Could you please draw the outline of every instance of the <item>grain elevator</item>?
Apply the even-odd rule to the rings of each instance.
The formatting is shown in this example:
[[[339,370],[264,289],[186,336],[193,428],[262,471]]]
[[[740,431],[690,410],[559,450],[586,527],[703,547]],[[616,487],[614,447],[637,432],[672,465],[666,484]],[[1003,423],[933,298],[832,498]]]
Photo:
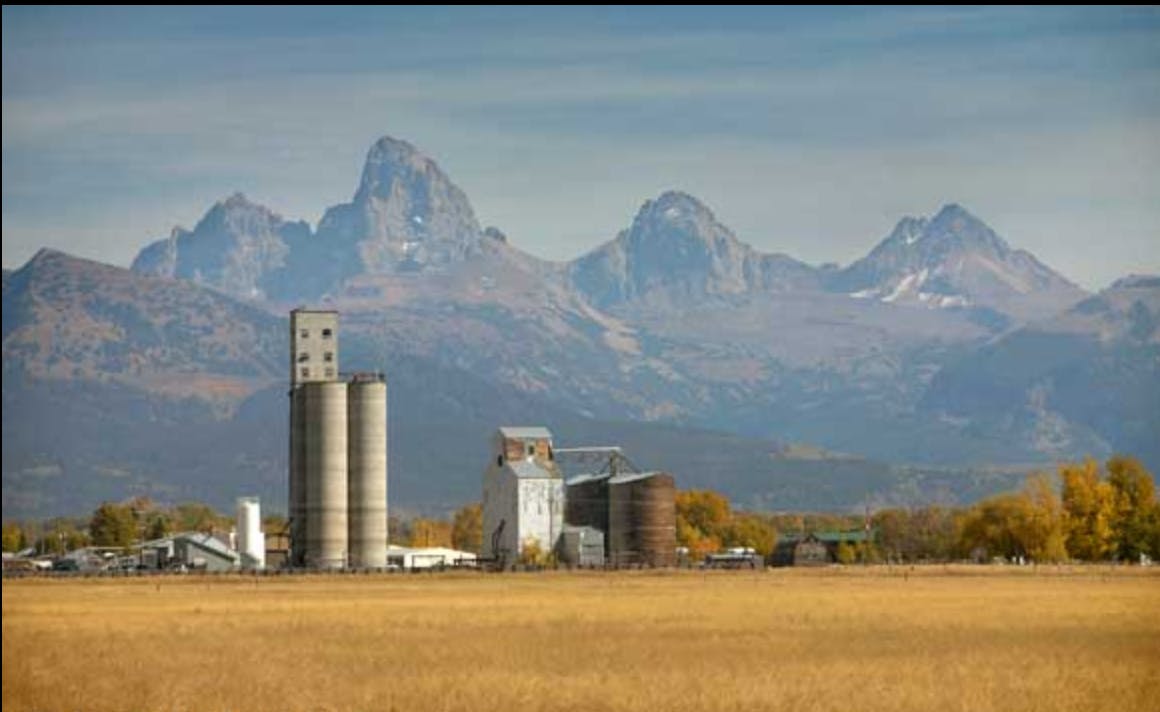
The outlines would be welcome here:
[[[291,566],[320,569],[349,568],[383,568],[386,564],[387,528],[387,386],[382,373],[339,374],[338,312],[297,309],[290,314],[290,393],[289,503]]]

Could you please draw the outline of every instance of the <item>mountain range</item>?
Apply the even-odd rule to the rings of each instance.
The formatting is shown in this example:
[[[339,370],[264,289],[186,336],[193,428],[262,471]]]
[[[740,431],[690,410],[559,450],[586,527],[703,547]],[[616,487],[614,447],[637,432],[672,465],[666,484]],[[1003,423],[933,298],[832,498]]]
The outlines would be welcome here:
[[[872,501],[964,501],[1010,485],[1032,464],[1125,450],[1160,465],[1160,278],[1130,277],[1093,296],[1001,237],[959,204],[947,204],[930,217],[905,217],[862,258],[846,266],[812,266],[787,255],[763,253],[741,240],[693,195],[672,190],[645,202],[626,230],[569,263],[543,261],[519,249],[499,228],[480,226],[467,197],[430,158],[406,142],[386,137],[373,144],[351,201],[326,210],[316,229],[235,194],[212,206],[199,222],[142,248],[129,271],[47,250],[3,278],[4,387],[3,473],[5,517],[74,511],[110,497],[146,493],[162,498],[198,497],[222,506],[254,490],[284,509],[286,314],[295,305],[340,309],[344,370],[386,369],[391,386],[391,504],[425,510],[447,509],[477,497],[488,432],[499,424],[546,424],[562,445],[626,443],[641,466],[670,468],[681,486],[716,486],[742,505],[771,509],[856,507]]]

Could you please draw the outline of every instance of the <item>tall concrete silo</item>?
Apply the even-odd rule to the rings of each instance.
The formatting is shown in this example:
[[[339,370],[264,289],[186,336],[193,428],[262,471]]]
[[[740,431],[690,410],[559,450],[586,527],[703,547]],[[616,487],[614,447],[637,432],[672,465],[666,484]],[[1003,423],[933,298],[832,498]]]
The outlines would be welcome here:
[[[290,405],[289,482],[289,504],[290,566],[295,567],[302,567],[306,565],[305,548],[307,526],[306,511],[305,407],[304,391],[300,388],[292,388],[289,394]]]
[[[299,386],[303,393],[304,412],[305,506],[305,565],[315,568],[340,568],[347,565],[349,551],[348,540],[348,469],[347,384],[340,382],[308,382]]]
[[[349,383],[347,408],[349,486],[348,497],[349,532],[349,565],[353,567],[381,568],[386,566],[387,523],[387,386],[381,374],[359,374]]]

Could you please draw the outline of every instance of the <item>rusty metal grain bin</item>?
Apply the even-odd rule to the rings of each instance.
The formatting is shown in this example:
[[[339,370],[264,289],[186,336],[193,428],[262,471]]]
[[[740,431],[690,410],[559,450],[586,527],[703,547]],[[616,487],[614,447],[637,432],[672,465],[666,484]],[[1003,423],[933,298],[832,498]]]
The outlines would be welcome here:
[[[313,568],[341,568],[346,566],[348,554],[348,489],[347,384],[339,382],[309,382],[298,387],[303,391],[304,405],[306,541],[306,565]]]
[[[377,374],[357,377],[348,386],[348,464],[349,470],[348,497],[349,565],[358,568],[382,568],[386,566],[387,520],[387,385]]]
[[[606,474],[582,474],[569,479],[566,484],[565,524],[574,527],[590,527],[604,533],[608,533],[609,519],[609,496],[608,481],[610,476]]]
[[[673,566],[676,562],[676,537],[675,482],[670,474],[658,472],[617,475],[609,480],[609,525],[607,543],[610,563],[616,566]]]

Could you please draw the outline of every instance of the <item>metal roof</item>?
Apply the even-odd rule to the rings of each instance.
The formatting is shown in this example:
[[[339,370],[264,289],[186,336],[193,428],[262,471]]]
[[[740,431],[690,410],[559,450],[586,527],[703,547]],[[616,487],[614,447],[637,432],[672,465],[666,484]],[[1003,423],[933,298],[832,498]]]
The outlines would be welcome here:
[[[505,461],[505,468],[511,470],[518,479],[537,479],[558,478],[559,476],[552,471],[543,467],[539,463],[534,460]]]
[[[792,543],[799,543],[811,538],[823,543],[839,543],[843,542],[854,544],[872,540],[877,530],[873,529],[868,533],[863,530],[835,531],[813,532],[804,535],[797,533],[787,534],[780,538],[779,542]]]
[[[534,426],[505,426],[499,428],[499,432],[503,438],[518,439],[551,439],[552,435],[548,429],[544,427]]]
[[[656,476],[669,474],[661,471],[650,471],[652,472],[629,473],[625,473],[614,476],[609,481],[610,485],[622,484],[651,478]]]
[[[139,548],[158,548],[167,547],[177,540],[186,540],[201,548],[219,555],[225,558],[234,559],[238,558],[238,553],[230,548],[227,543],[212,535],[194,531],[188,532],[175,533],[169,536],[141,543]]]
[[[589,473],[576,475],[566,480],[566,486],[573,486],[583,484],[588,482],[601,480],[611,478],[610,473]]]

